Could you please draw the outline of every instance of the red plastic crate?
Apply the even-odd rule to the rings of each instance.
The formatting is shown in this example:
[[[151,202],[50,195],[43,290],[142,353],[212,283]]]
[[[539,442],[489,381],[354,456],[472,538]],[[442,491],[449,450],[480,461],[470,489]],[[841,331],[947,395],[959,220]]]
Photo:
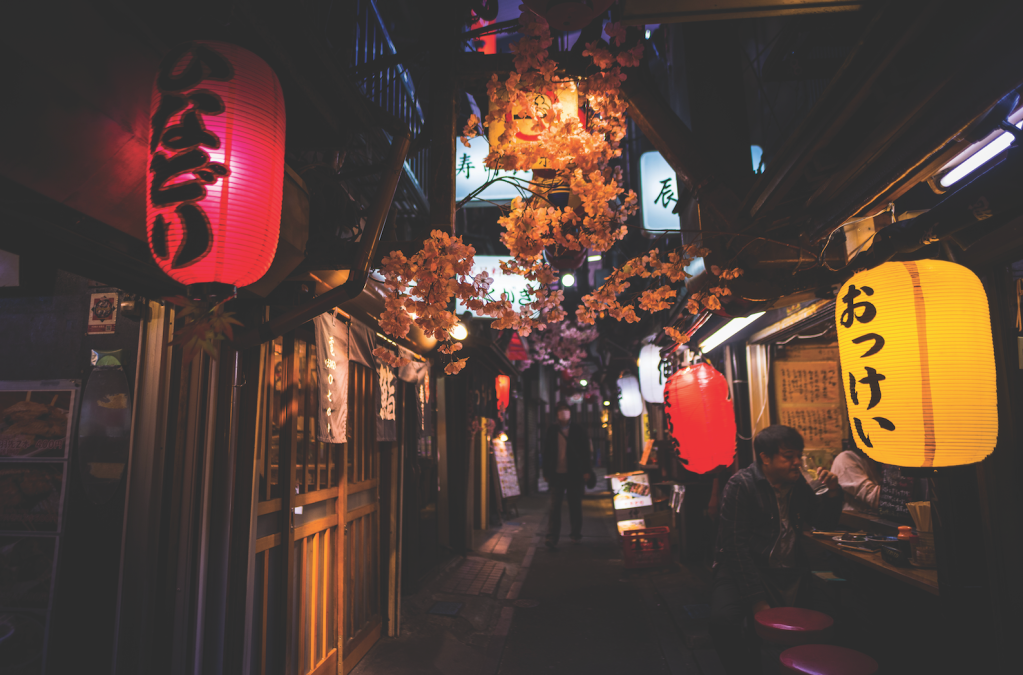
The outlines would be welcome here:
[[[624,567],[628,569],[647,568],[657,567],[669,564],[671,560],[670,542],[669,535],[671,530],[667,527],[655,527],[625,531],[620,540],[623,553]]]

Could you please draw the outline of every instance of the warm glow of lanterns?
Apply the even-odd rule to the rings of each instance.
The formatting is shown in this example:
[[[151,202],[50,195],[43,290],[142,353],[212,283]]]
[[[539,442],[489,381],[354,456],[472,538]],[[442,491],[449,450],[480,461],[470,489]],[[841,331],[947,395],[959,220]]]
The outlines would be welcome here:
[[[651,403],[664,403],[664,387],[666,379],[659,348],[651,343],[642,348],[638,359],[639,379],[644,400]]]
[[[280,228],[284,168],[285,118],[283,94],[276,75],[265,62],[247,50],[223,42],[189,42],[173,48],[164,59],[153,90],[149,165],[147,173],[147,231],[150,248],[156,262],[170,277],[188,286],[191,297],[222,297],[234,294],[234,287],[252,284],[266,273],[276,253]]]
[[[500,138],[508,127],[514,125],[514,142],[527,143],[537,143],[544,128],[544,120],[556,110],[560,110],[560,118],[563,122],[575,117],[581,125],[585,125],[585,112],[580,109],[576,84],[572,80],[563,82],[551,82],[549,88],[535,95],[533,102],[536,112],[535,119],[528,110],[514,109],[514,115],[508,114],[504,121],[498,120],[491,122],[488,131],[488,139],[491,147],[499,147]],[[531,169],[548,169],[549,165],[546,158],[539,158]]]
[[[664,388],[665,410],[671,436],[681,462],[690,471],[703,474],[723,465],[730,465],[734,459],[736,444],[736,426],[733,405],[724,376],[707,363],[701,363],[681,369],[669,378]]]
[[[496,376],[495,384],[496,390],[498,407],[500,411],[507,410],[510,400],[510,376],[502,374]]]
[[[855,275],[842,287],[836,302],[836,319],[842,378],[853,440],[869,457],[883,463],[907,467],[938,467],[975,463],[989,455],[996,444],[998,431],[996,377],[988,299],[980,280],[967,268],[945,261],[924,260],[913,262],[890,262]]]
[[[468,335],[468,330],[464,323],[458,321],[452,328],[450,332],[450,336],[454,339],[460,341],[466,339]]]
[[[622,414],[627,417],[637,417],[643,414],[643,400],[640,391],[639,383],[637,379],[634,375],[628,374],[620,377],[617,383],[619,395],[619,408]]]

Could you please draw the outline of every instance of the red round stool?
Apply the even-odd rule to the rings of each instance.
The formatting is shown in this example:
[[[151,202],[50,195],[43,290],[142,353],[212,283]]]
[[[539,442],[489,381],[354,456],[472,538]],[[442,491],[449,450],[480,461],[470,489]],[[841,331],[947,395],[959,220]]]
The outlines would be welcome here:
[[[823,613],[807,609],[791,607],[779,607],[760,611],[754,616],[756,632],[764,640],[770,643],[791,646],[811,644],[825,642],[833,625],[832,618]]]
[[[878,664],[874,659],[858,651],[838,646],[818,644],[807,644],[786,649],[779,657],[783,673],[793,673],[799,675],[874,675],[878,669]]]

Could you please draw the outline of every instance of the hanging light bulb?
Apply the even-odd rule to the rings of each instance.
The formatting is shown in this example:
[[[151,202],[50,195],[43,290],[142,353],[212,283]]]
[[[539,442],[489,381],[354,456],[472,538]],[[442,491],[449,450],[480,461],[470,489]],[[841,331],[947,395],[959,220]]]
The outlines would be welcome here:
[[[565,273],[562,277],[561,281],[563,286],[567,288],[575,285],[575,276],[569,273]]]
[[[587,379],[580,379],[579,382],[580,386],[585,387],[589,384]]]
[[[462,322],[458,322],[451,330],[450,333],[451,337],[456,340],[464,340],[468,335],[468,331],[466,326]]]

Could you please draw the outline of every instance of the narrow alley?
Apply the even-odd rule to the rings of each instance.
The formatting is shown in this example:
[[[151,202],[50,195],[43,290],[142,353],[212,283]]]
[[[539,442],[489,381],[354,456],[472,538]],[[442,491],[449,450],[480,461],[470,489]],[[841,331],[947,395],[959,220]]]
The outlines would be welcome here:
[[[616,534],[611,497],[603,480],[584,497],[583,540],[578,544],[563,540],[553,552],[543,545],[548,502],[546,494],[536,494],[519,501],[519,516],[497,529],[477,532],[476,550],[466,558],[456,557],[414,595],[404,599],[401,637],[381,639],[354,671],[352,675],[530,675],[536,673],[609,673],[637,671],[658,675],[715,675],[723,672],[707,636],[705,621],[692,618],[708,611],[709,596],[698,591],[705,586],[686,568],[676,565],[662,569],[625,570]],[[462,582],[471,575],[485,575],[495,567],[501,579],[494,590]]]

